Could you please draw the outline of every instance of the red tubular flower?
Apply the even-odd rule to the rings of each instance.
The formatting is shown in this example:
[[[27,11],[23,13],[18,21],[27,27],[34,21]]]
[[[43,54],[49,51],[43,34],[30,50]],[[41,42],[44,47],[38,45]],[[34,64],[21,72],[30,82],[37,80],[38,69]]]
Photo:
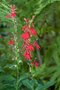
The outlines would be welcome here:
[[[31,44],[27,46],[26,49],[26,50],[30,52],[33,51],[34,51],[34,49],[33,44],[32,46]]]
[[[37,35],[37,33],[33,27],[31,27],[30,30],[31,34],[35,36]]]
[[[16,16],[15,10],[15,6],[13,5],[11,5],[10,10],[11,10],[9,14],[7,15],[6,16],[7,20],[9,18],[15,18]]]
[[[22,30],[27,31],[28,26],[26,25],[25,24],[22,28]]]
[[[36,60],[34,63],[36,67],[37,68],[38,68],[39,64]]]
[[[38,68],[39,64],[35,59],[33,63],[32,61],[32,66],[36,66],[34,67]]]
[[[29,41],[28,40],[24,40],[22,47],[26,49],[27,45],[29,45]]]
[[[9,6],[11,7],[11,11],[14,12],[15,10],[15,5],[13,5]]]
[[[10,18],[10,15],[6,15],[5,17],[6,19]]]
[[[31,58],[31,54],[25,51],[23,55],[24,56],[26,60],[30,60]]]
[[[14,41],[12,40],[11,39],[8,43],[8,45],[14,45]]]
[[[36,41],[32,44],[37,48],[35,49],[40,49],[40,47]]]
[[[15,18],[16,16],[15,12],[11,12],[10,16],[12,17],[10,18]]]
[[[24,40],[31,38],[30,37],[29,33],[27,32],[25,32],[25,33],[21,35],[21,38]]]

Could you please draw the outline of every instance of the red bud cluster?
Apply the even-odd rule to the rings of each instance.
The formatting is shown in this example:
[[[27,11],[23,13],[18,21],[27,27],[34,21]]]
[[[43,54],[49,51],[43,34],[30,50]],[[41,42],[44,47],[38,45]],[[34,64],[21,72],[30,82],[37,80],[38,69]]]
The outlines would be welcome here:
[[[7,15],[6,16],[7,20],[9,18],[15,18],[16,16],[15,9],[15,5],[11,5],[10,9],[10,13]]]

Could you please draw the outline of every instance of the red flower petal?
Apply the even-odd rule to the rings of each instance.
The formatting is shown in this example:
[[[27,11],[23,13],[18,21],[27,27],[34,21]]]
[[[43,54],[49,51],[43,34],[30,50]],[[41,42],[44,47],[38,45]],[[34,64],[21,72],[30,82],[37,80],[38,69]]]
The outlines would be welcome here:
[[[11,40],[7,43],[10,45],[14,45],[14,41],[12,40]]]
[[[40,49],[40,47],[36,41],[32,44],[37,48],[35,49]]]
[[[31,44],[27,46],[26,49],[28,51],[34,51],[34,48]]]
[[[23,55],[26,59],[26,60],[30,60],[31,58],[31,54],[26,52],[26,50]]]
[[[34,67],[38,68],[39,64],[35,59],[33,63],[32,61],[32,66],[36,66]]]
[[[34,63],[35,63],[36,68],[38,68],[39,64],[36,60]]]
[[[6,19],[10,18],[10,15],[6,15],[5,17]]]
[[[28,25],[24,25],[23,27],[22,25],[22,30],[25,32],[29,32],[29,26]]]
[[[30,30],[32,35],[36,36],[37,34],[37,33],[33,27],[31,27]]]
[[[15,11],[15,5],[11,5],[11,11]]]
[[[25,32],[25,33],[21,35],[21,38],[24,40],[31,38],[30,37],[29,33],[27,32]]]
[[[15,18],[16,15],[15,12],[12,12],[10,16],[12,17],[10,18]]]

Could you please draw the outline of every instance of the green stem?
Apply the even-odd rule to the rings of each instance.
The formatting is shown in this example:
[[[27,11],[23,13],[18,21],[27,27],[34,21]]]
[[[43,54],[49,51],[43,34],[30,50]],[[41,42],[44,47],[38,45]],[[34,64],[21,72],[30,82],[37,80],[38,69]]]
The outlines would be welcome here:
[[[14,27],[14,31],[16,32],[13,32],[15,45],[14,50],[15,54],[15,58],[17,67],[17,71],[16,75],[17,73],[16,82],[16,90],[18,90],[18,84],[19,72],[19,66],[18,68],[19,62],[18,64],[19,55],[18,44],[17,39],[18,39],[16,34],[17,32],[17,28],[16,21],[17,20],[13,19]]]

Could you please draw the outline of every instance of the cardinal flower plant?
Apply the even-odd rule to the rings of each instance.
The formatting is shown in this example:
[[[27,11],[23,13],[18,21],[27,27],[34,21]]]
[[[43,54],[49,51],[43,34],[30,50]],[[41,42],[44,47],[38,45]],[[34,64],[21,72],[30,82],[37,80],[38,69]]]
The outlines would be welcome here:
[[[18,29],[16,19],[16,9],[14,5],[11,5],[10,8],[10,13],[6,13],[8,14],[4,17],[7,19],[11,19],[13,23],[13,27],[14,31],[12,31],[13,37],[14,38],[11,37],[8,42],[7,44],[11,47],[14,53],[14,57],[13,55],[12,59],[13,57],[16,62],[17,72],[17,80],[18,82],[19,75],[19,62],[22,63],[24,63],[22,62],[27,61],[29,62],[29,65],[30,69],[29,69],[31,73],[31,68],[36,67],[34,68],[38,68],[39,67],[39,63],[38,60],[34,59],[33,61],[33,54],[31,53],[34,53],[35,49],[39,50],[40,48],[40,47],[37,42],[36,40],[37,34],[37,33],[34,27],[33,21],[35,17],[33,16],[31,20],[29,19],[24,18],[24,20],[26,24],[24,26],[23,25],[21,29],[22,31],[22,35],[21,33],[20,38],[23,42],[22,46],[22,50],[20,51],[23,51],[22,55],[24,58],[24,61],[22,60],[21,61],[21,56],[19,52],[20,52],[19,45],[19,39],[17,35]],[[16,84],[16,90],[18,90],[18,83],[17,81]],[[31,42],[33,40],[30,38],[35,38],[35,41]]]
[[[23,32],[20,36],[20,37],[23,41],[23,45],[22,46],[24,51],[22,55],[24,56],[25,60],[29,60],[31,65],[36,67],[40,66],[39,65],[39,63],[35,60],[32,61],[33,58],[32,53],[33,52],[34,52],[35,47],[36,49],[40,49],[40,47],[37,42],[36,39],[32,44],[31,41],[31,37],[35,37],[36,38],[37,37],[37,33],[34,27],[33,21],[34,19],[34,15],[31,20],[29,19],[24,18],[24,20],[26,23],[23,27],[22,25],[22,30]],[[18,39],[16,34],[18,31],[16,23],[16,14],[15,10],[16,10],[14,5],[11,5],[10,8],[10,13],[6,15],[6,19],[7,19],[11,18],[14,24],[14,28],[13,37],[12,39],[8,41],[8,45],[13,46],[15,53],[16,51],[15,56],[15,60],[18,60],[20,58],[19,53],[18,42],[19,44]],[[32,64],[33,62],[33,65]]]

